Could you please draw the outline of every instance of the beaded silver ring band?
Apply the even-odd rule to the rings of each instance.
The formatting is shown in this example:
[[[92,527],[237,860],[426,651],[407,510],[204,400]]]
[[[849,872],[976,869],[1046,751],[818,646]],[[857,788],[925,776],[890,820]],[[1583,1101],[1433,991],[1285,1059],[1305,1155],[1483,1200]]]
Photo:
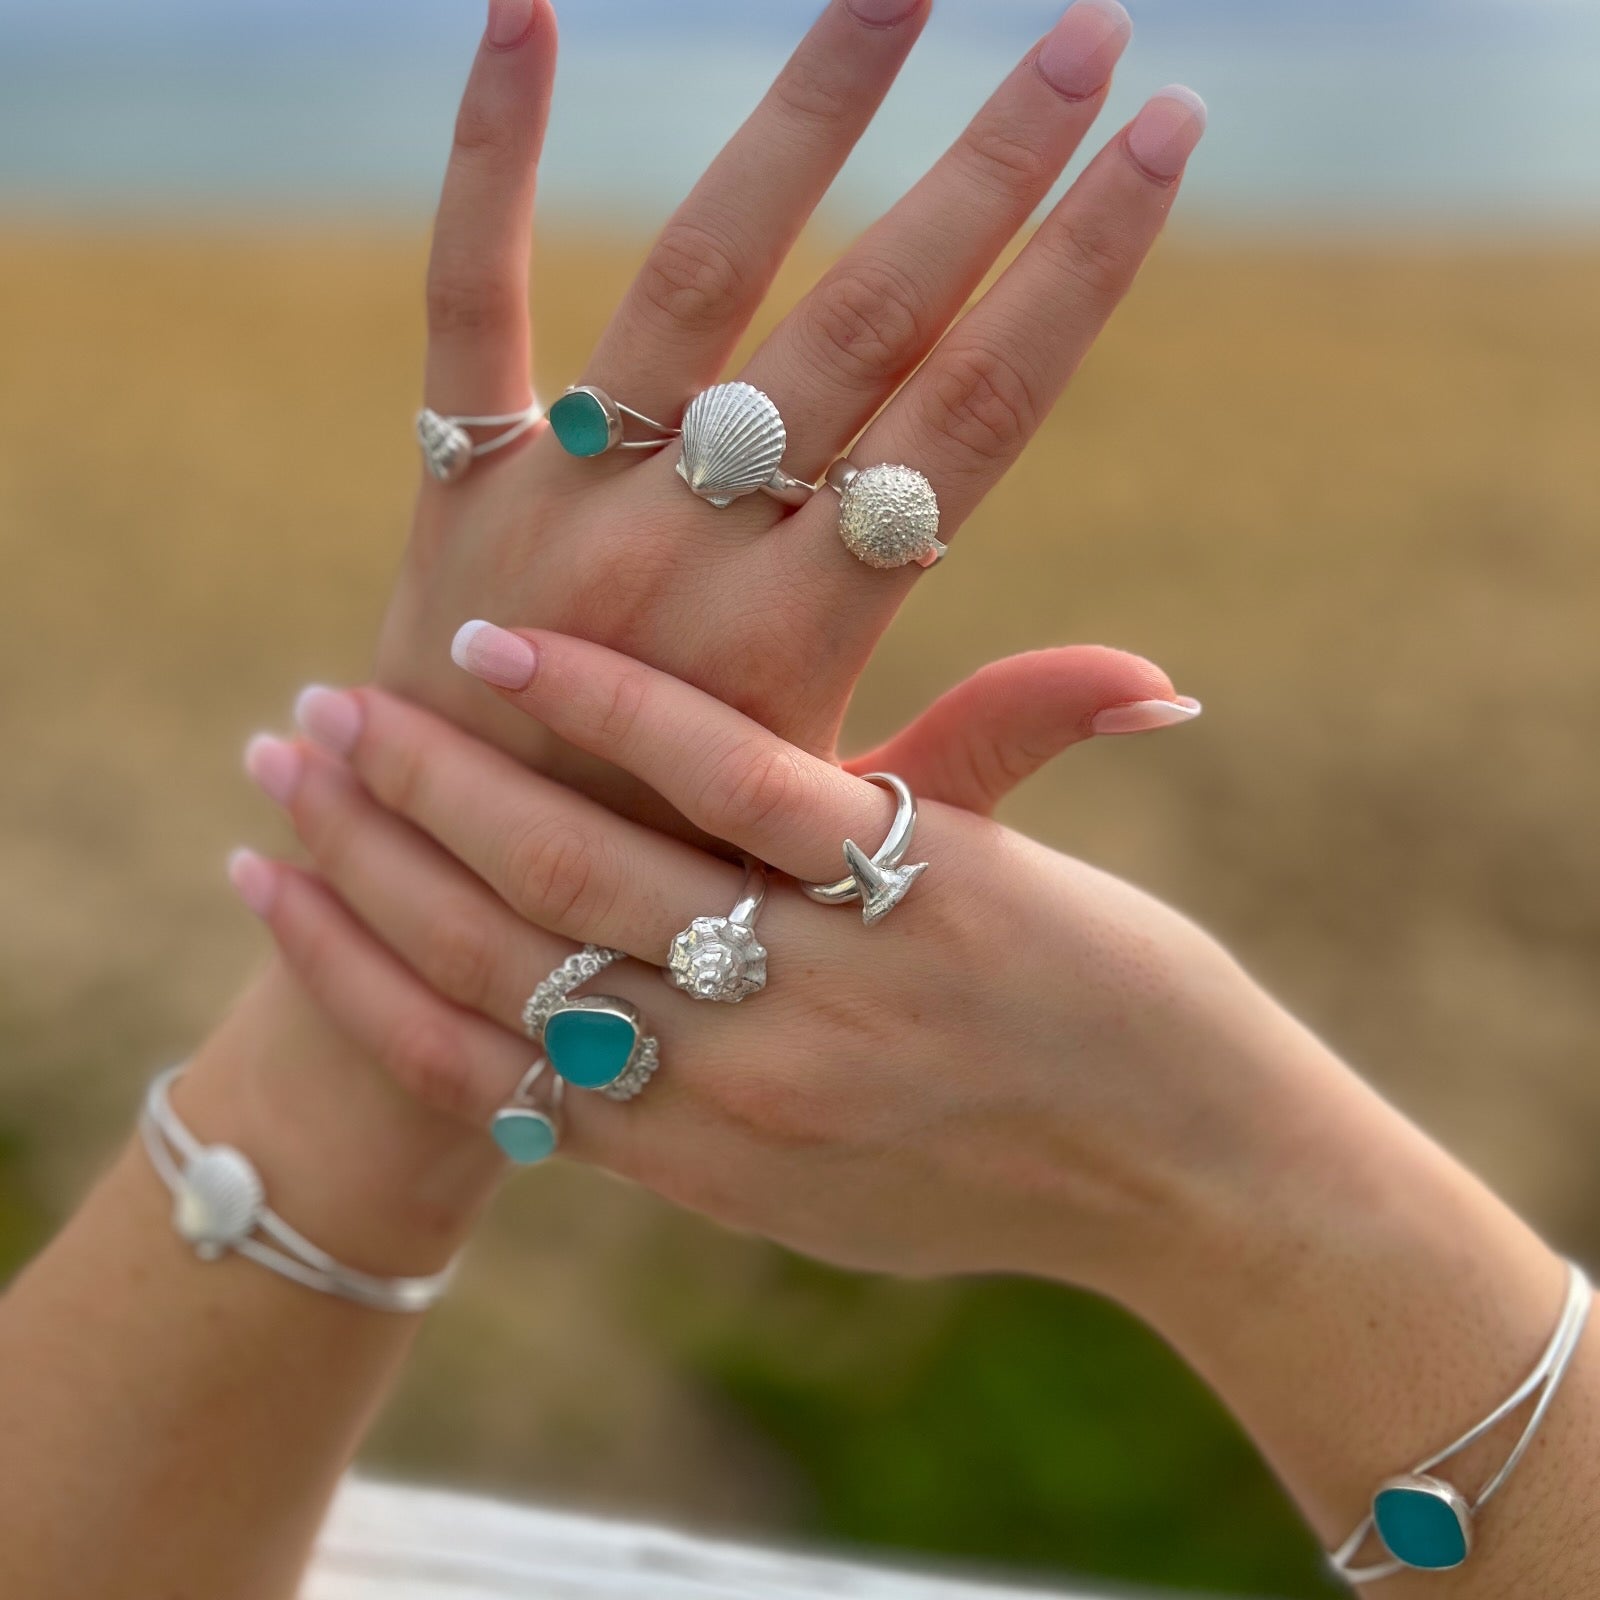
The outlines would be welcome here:
[[[573,996],[573,991],[611,965],[626,959],[626,952],[590,944],[573,953],[537,986],[524,1005],[521,1022],[528,1037],[543,1050],[553,1071],[574,1087],[597,1091],[618,1102],[632,1099],[642,1091],[660,1066],[659,1041],[645,1031],[643,1015],[629,1002],[613,996]]]

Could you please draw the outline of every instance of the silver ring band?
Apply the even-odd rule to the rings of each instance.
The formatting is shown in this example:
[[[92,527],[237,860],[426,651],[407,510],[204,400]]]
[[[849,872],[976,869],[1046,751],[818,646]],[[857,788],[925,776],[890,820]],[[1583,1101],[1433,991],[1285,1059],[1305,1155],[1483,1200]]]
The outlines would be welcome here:
[[[939,539],[939,509],[937,496],[929,480],[915,469],[899,464],[883,464],[860,469],[843,458],[831,464],[823,480],[840,495],[839,535],[846,548],[866,565],[883,571],[914,563],[925,568],[938,564],[949,548]]]
[[[444,415],[425,407],[416,416],[415,430],[427,470],[434,479],[443,483],[452,483],[464,476],[474,460],[506,447],[534,427],[544,416],[543,409],[535,398],[522,411],[489,415]],[[481,443],[474,443],[467,429],[496,426],[501,432]]]
[[[593,385],[573,385],[550,406],[548,414],[552,433],[567,454],[582,459],[593,459],[615,450],[646,451],[660,450],[679,436],[679,428],[659,422],[617,401],[605,391]],[[629,421],[649,431],[650,438],[626,438]]]
[[[842,850],[849,875],[832,883],[800,883],[801,891],[814,901],[825,904],[845,904],[860,900],[864,925],[871,926],[888,914],[904,897],[915,880],[926,870],[928,863],[902,864],[911,844],[917,820],[916,801],[908,786],[896,775],[882,772],[863,775],[866,780],[886,789],[896,798],[896,814],[884,842],[870,858],[854,840],[845,839]]]
[[[686,409],[682,427],[682,445],[676,471],[694,493],[717,507],[727,507],[733,500],[759,490],[793,507],[806,503],[816,492],[816,486],[785,472],[780,465],[788,444],[785,425],[773,400],[749,383],[733,382],[714,386],[695,396]]]
[[[768,872],[764,865],[747,856],[745,878],[738,901],[725,917],[697,917],[673,939],[663,977],[669,984],[695,999],[733,1004],[761,991],[767,983],[767,952],[755,936],[755,923],[765,898]]]

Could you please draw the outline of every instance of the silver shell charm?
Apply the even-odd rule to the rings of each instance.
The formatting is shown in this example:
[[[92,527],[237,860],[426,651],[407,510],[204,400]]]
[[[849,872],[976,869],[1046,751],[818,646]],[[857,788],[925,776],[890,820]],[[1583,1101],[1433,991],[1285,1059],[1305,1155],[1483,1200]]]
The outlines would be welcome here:
[[[928,568],[942,558],[947,548],[939,539],[939,506],[933,486],[923,474],[905,465],[885,464],[846,472],[837,464],[828,477],[841,494],[839,535],[850,552],[870,567],[886,571],[913,562]]]
[[[724,1003],[737,1003],[761,990],[766,985],[768,953],[750,927],[726,917],[699,917],[674,937],[664,975],[669,983],[694,998]]]
[[[772,485],[786,449],[786,429],[775,403],[763,392],[748,383],[734,382],[714,386],[695,397],[685,412],[682,427],[682,446],[676,470],[694,493],[717,507],[727,507],[734,499]]]
[[[468,470],[473,458],[472,441],[464,428],[430,409],[424,408],[416,418],[415,430],[429,474],[438,481],[448,484],[457,480]]]
[[[265,1198],[262,1182],[252,1163],[237,1150],[221,1145],[201,1149],[186,1165],[174,1201],[173,1220],[177,1233],[195,1247],[201,1259],[213,1260],[254,1232]]]

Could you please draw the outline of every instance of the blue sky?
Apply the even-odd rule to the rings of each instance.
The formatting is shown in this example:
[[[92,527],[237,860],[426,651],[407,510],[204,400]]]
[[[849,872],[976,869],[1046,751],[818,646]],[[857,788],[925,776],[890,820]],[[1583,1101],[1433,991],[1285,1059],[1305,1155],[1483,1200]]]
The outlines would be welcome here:
[[[453,104],[483,15],[475,0],[0,0],[0,211],[103,215],[424,214],[436,187]],[[1189,217],[1262,226],[1539,225],[1567,230],[1600,228],[1600,0],[1128,0],[1137,29],[1108,118],[1129,115],[1143,93],[1177,79],[1207,96],[1214,120],[1185,201]],[[817,8],[814,0],[565,0],[561,78],[543,186],[549,212],[632,225],[657,221],[744,113]],[[853,223],[885,205],[955,133],[986,90],[1056,15],[1057,5],[1036,0],[936,0],[934,20],[895,94],[829,203],[835,216]]]

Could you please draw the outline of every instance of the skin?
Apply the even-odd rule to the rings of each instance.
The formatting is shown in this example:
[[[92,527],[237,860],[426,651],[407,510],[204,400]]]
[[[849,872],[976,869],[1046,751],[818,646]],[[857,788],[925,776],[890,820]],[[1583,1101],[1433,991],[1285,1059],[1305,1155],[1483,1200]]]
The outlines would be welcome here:
[[[384,1318],[315,1296],[233,1259],[200,1272],[166,1227],[167,1199],[132,1146],[50,1247],[12,1286],[0,1315],[0,1431],[30,1470],[0,1498],[0,1574],[8,1591],[37,1595],[288,1595],[331,1489],[408,1350],[416,1319]],[[1168,95],[1110,140],[994,287],[959,317],[974,287],[1052,184],[1099,109],[1125,30],[1074,47],[1099,63],[1099,84],[1059,88],[1035,48],[924,182],[854,247],[738,373],[769,390],[789,420],[791,470],[811,474],[850,444],[857,461],[914,460],[936,484],[950,538],[1015,459],[1132,282],[1167,215],[1202,121]],[[541,427],[448,487],[425,480],[378,650],[376,680],[626,813],[690,833],[616,769],[565,746],[449,666],[446,644],[467,615],[553,626],[628,652],[720,697],[817,758],[830,758],[855,678],[916,573],[868,574],[838,544],[830,494],[793,516],[758,496],[718,512],[685,493],[668,460],[572,462]],[[414,1033],[389,1040],[412,1060],[414,1094],[332,1022],[281,961],[264,972],[196,1052],[174,1104],[197,1133],[247,1149],[288,1221],[369,1273],[424,1274],[456,1253],[500,1176],[479,1130],[462,1125],[436,1039]],[[885,23],[833,0],[766,97],[664,230],[578,381],[601,384],[648,413],[674,415],[690,394],[719,375],[800,227],[859,136],[927,19],[924,3]],[[426,403],[442,412],[499,412],[525,405],[530,351],[527,282],[535,175],[554,73],[555,22],[547,0],[494,0],[458,118],[429,268]],[[1174,697],[1158,668],[1107,652],[1095,660],[1068,725],[1054,706],[1063,658],[1023,658],[979,676],[896,741],[894,763],[928,795],[982,806],[1112,708]]]

